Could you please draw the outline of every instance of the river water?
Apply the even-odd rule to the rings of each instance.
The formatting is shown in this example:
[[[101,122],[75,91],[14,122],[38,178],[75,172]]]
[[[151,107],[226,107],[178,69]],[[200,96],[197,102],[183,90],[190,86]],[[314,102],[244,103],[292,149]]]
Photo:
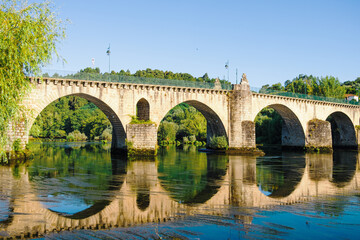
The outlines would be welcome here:
[[[25,164],[0,167],[0,237],[18,236],[27,238],[64,239],[237,239],[245,238],[289,239],[358,239],[360,232],[360,184],[359,153],[350,151],[337,151],[332,154],[309,154],[282,152],[270,153],[263,157],[231,156],[201,153],[194,146],[185,146],[179,149],[172,147],[160,149],[156,160],[128,160],[122,156],[111,154],[110,146],[97,143],[31,143],[30,148],[34,154],[34,158]]]

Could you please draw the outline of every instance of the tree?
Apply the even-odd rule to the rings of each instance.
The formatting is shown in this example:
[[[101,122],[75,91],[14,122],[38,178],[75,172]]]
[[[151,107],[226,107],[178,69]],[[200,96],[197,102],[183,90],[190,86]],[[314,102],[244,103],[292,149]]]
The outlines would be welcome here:
[[[88,67],[82,70],[80,70],[80,73],[91,73],[100,74],[100,69],[98,67],[94,68]]]
[[[332,76],[325,76],[327,77],[322,77],[320,80],[320,85],[322,89],[323,94],[325,97],[342,98],[343,98],[346,91],[345,87],[341,86],[341,85],[338,79]]]
[[[25,118],[25,114],[21,107],[22,98],[30,87],[30,83],[25,77],[31,75],[36,76],[40,71],[41,67],[50,62],[53,53],[56,52],[56,46],[59,41],[65,37],[65,29],[61,20],[57,19],[50,3],[33,3],[29,4],[23,0],[4,0],[0,5],[0,107],[0,155],[3,160],[5,156],[5,148],[8,141],[7,132],[10,122],[14,123],[22,118]]]
[[[282,83],[278,83],[274,84],[270,86],[267,84],[263,86],[262,87],[259,92],[262,93],[266,93],[279,92],[284,91],[284,87],[280,84]]]

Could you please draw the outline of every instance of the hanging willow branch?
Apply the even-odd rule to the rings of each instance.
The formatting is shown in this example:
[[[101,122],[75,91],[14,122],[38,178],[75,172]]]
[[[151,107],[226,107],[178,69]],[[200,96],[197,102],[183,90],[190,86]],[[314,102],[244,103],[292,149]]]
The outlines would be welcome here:
[[[14,0],[4,0],[0,5],[0,161],[5,160],[5,151],[9,140],[7,135],[9,124],[22,120],[26,117],[22,108],[21,103],[25,95],[30,88],[30,83],[26,76],[36,76],[40,73],[41,67],[49,63],[54,53],[57,57],[56,47],[60,40],[65,39],[65,30],[63,22],[57,18],[57,16],[53,11],[53,5],[49,2],[28,4],[27,2]]]

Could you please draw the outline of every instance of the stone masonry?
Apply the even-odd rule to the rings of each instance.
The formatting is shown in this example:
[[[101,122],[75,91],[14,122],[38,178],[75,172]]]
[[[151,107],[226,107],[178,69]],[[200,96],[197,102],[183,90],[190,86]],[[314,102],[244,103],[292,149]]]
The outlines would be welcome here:
[[[283,118],[282,142],[284,146],[304,147],[308,145],[328,146],[329,142],[328,138],[314,137],[309,131],[314,131],[310,124],[312,120],[317,119],[324,122],[332,118],[331,133],[334,146],[349,146],[354,147],[358,145],[359,140],[355,131],[355,126],[360,124],[359,106],[352,105],[286,97],[277,95],[270,95],[251,92],[249,83],[244,73],[240,84],[233,85],[233,90],[213,89],[138,84],[111,82],[46,78],[42,79],[31,78],[33,88],[22,104],[30,111],[25,122],[10,128],[11,142],[19,138],[24,145],[28,140],[29,131],[36,118],[44,108],[54,101],[62,97],[72,95],[82,97],[92,102],[100,108],[109,119],[113,127],[113,137],[112,148],[126,148],[126,140],[139,135],[132,140],[136,146],[136,141],[143,142],[138,146],[145,146],[156,145],[157,128],[164,117],[172,108],[181,103],[186,103],[198,109],[207,120],[208,139],[213,136],[227,136],[230,148],[255,148],[255,127],[254,120],[256,116],[263,108],[268,107],[275,109]],[[142,118],[154,122],[156,127],[146,129],[142,126],[136,126],[127,127],[131,120],[131,116],[135,116],[140,113]],[[142,131],[148,131],[149,140],[146,145],[139,134]],[[328,123],[323,126],[329,131]],[[137,105],[142,109],[138,112]],[[314,130],[320,134],[320,130]]]

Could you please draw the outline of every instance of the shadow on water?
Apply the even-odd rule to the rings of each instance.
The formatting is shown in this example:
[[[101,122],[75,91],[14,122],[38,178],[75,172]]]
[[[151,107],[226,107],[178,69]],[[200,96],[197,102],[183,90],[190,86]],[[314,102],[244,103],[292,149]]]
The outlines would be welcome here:
[[[34,188],[40,201],[52,211],[72,219],[80,219],[88,217],[97,213],[110,204],[116,193],[122,185],[126,172],[126,159],[120,156],[112,154],[107,146],[102,144],[86,143],[60,143],[38,144],[34,143],[30,147],[34,154],[34,160],[28,165],[29,178]]]
[[[198,152],[195,146],[184,146],[183,151],[177,151],[174,146],[164,148],[160,149],[160,153],[158,157],[158,168],[159,178],[163,187],[167,190],[173,199],[180,203],[190,204],[203,203],[210,199],[215,194],[221,185],[221,181],[225,175],[227,170],[228,158],[226,155],[219,155],[202,153]]]
[[[256,179],[257,185],[262,192],[266,195],[273,198],[280,198],[288,196],[294,191],[301,180],[304,174],[305,167],[306,163],[305,158],[305,154],[294,153],[288,152],[284,152],[280,155],[267,155],[263,157],[258,157],[256,167]]]

